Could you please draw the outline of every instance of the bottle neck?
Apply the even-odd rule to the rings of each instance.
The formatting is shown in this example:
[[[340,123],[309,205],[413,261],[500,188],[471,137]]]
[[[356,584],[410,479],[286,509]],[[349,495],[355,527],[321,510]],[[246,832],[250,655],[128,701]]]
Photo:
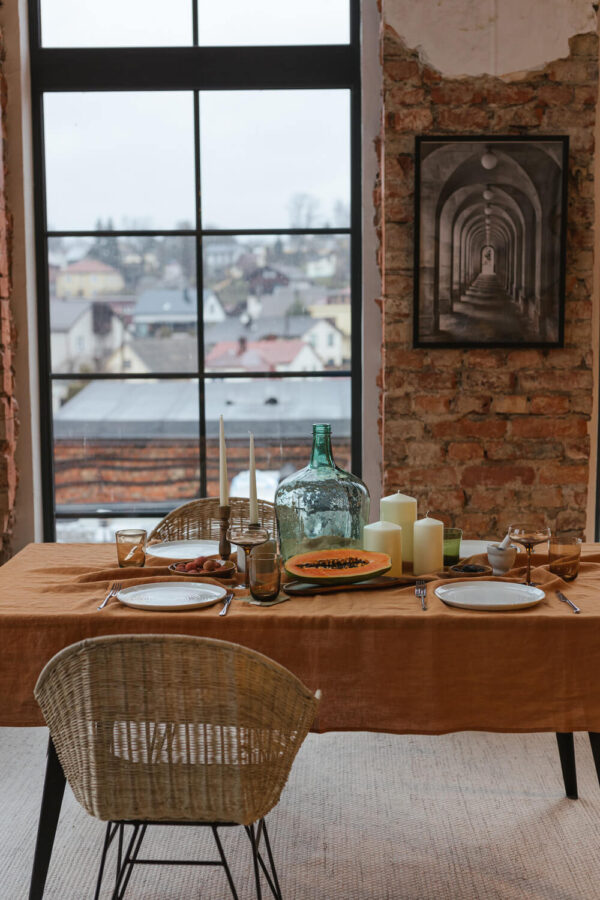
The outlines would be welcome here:
[[[313,440],[312,453],[310,463],[310,468],[317,468],[325,466],[334,468],[335,464],[333,458],[331,443],[331,435],[329,426],[315,426],[313,430]]]

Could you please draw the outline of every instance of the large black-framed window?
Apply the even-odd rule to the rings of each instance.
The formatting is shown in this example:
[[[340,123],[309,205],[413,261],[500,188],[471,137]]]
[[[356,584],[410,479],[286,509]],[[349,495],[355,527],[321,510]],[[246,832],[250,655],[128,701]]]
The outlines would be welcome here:
[[[263,468],[270,465],[269,443],[277,445],[278,461],[295,462],[296,441],[291,423],[278,421],[277,411],[287,403],[297,407],[296,423],[316,417],[347,428],[348,458],[339,460],[361,474],[361,215],[360,0],[349,0],[349,43],[296,46],[201,46],[197,10],[204,0],[190,0],[191,47],[43,47],[40,0],[30,0],[31,55],[44,527],[45,540],[56,539],[56,519],[160,515],[192,496],[206,496],[215,470],[215,409],[224,412],[233,461],[242,453],[260,402],[264,436]],[[308,198],[297,197],[296,221],[261,227],[241,227],[238,221],[211,222],[202,201],[203,140],[212,140],[202,120],[213,103],[269,97],[310,107],[311,91],[332,98],[332,110],[348,106],[349,208],[333,222],[314,219]],[[54,159],[60,163],[60,145],[50,147],[44,118],[61,117],[61,97],[81,97],[81,110],[115,96],[125,105],[129,96],[143,95],[150,105],[156,97],[158,126],[164,99],[191,104],[193,164],[192,211],[187,220],[158,227],[121,226],[105,219],[75,227],[60,221],[60,196],[53,187]],[[242,271],[264,314],[282,293],[293,299],[273,336],[252,325],[246,336],[249,304],[236,313],[236,287],[224,262],[234,246],[236,272]],[[131,499],[115,490],[108,501],[97,486],[115,477],[106,416],[80,423],[93,407],[114,409],[110,426],[128,440],[119,465],[120,483],[140,484]],[[81,321],[112,345],[100,364],[60,365],[58,347],[71,346],[71,359],[86,337]],[[89,491],[75,490],[70,482],[70,459],[85,450]],[[170,492],[164,476],[168,465],[188,474],[179,496]],[[67,253],[75,241],[85,252],[77,264],[55,266],[54,254]],[[152,268],[175,268],[174,287],[152,284]],[[141,303],[138,291],[134,327],[127,292],[130,283],[143,284],[149,282]],[[308,267],[326,298],[309,307],[311,285],[301,283]],[[297,342],[307,308],[317,316],[309,337]],[[169,332],[158,362],[148,337]],[[86,288],[93,279],[106,282],[101,304]],[[141,407],[152,409],[152,436],[137,413]],[[140,473],[139,453],[151,443],[153,456]],[[157,305],[171,309],[169,322],[157,315]],[[120,261],[119,280],[111,263],[116,253]],[[279,338],[283,327],[286,338],[283,356]],[[110,118],[97,116],[110,132]],[[228,422],[228,406],[237,412]]]

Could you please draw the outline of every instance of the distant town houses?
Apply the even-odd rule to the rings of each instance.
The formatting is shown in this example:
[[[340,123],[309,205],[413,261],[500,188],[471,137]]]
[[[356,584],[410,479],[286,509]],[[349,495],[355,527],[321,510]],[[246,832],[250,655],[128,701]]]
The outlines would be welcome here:
[[[120,317],[114,314],[107,304],[84,300],[64,300],[52,298],[50,302],[51,337],[51,359],[53,371],[63,373],[78,373],[102,370],[103,361],[118,347],[122,345],[125,339],[125,328]]]
[[[349,368],[351,327],[348,248],[346,238],[293,236],[272,243],[261,238],[241,240],[233,236],[210,237],[203,242],[203,266],[205,282],[202,299],[204,364],[207,370],[220,373],[305,371],[314,372]],[[54,242],[49,252],[52,358],[54,371],[79,373],[92,372],[155,374],[198,370],[198,303],[193,246],[165,238],[162,242],[149,238],[143,246],[130,239],[105,237],[91,244],[89,239],[61,239]]]
[[[100,295],[118,293],[124,289],[125,281],[120,272],[115,268],[99,260],[88,257],[68,265],[56,273],[55,282],[55,295],[60,299],[68,299],[81,298],[90,299]]]
[[[165,329],[173,331],[197,331],[197,293],[195,288],[171,289],[158,288],[147,290],[140,294],[133,312],[133,333],[140,337],[155,334]],[[206,289],[203,292],[203,304],[204,322],[209,324],[225,321],[226,315],[216,294],[212,290]]]
[[[206,357],[205,366],[207,371],[214,372],[221,370],[227,372],[274,372],[297,371],[314,372],[323,370],[323,363],[310,345],[299,339],[279,338],[257,341],[249,341],[244,336],[237,341],[223,341],[215,344]]]

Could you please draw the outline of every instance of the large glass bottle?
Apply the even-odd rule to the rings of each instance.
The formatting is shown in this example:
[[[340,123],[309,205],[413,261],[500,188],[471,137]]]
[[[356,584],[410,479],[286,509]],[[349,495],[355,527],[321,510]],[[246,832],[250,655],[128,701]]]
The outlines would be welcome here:
[[[275,503],[282,557],[286,560],[295,554],[322,549],[361,547],[363,527],[369,520],[370,497],[366,485],[357,477],[337,466],[333,459],[331,444],[331,426],[327,424],[315,424],[313,428],[313,445],[310,463],[304,468],[283,480],[276,491]]]

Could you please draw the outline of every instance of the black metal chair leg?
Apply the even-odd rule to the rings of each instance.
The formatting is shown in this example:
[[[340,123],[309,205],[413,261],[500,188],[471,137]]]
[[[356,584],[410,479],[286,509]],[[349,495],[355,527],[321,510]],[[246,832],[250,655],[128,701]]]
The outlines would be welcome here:
[[[273,878],[277,893],[278,900],[282,900],[282,896],[275,865],[265,819],[261,820],[263,828],[265,841],[270,867],[272,872]]]
[[[49,738],[46,769],[34,859],[30,885],[29,900],[39,900],[43,897],[46,879],[49,865],[66,782],[65,776],[51,739]]]
[[[101,860],[97,880],[96,888],[94,896],[94,900],[99,900],[100,893],[108,850],[116,832],[120,826],[109,821],[107,825]]]
[[[218,833],[217,826],[213,825],[212,827],[212,831],[214,838],[225,872],[232,895],[234,900],[238,900],[238,896],[236,890],[227,860],[223,850],[222,844]]]
[[[573,733],[556,733],[560,759],[566,795],[570,799],[578,799],[576,767]]]
[[[262,894],[260,882],[259,857],[256,837],[253,824],[247,826],[247,832],[250,838],[252,849],[257,900],[262,900]]]
[[[598,779],[600,783],[600,733],[592,732],[588,732],[591,747]]]

